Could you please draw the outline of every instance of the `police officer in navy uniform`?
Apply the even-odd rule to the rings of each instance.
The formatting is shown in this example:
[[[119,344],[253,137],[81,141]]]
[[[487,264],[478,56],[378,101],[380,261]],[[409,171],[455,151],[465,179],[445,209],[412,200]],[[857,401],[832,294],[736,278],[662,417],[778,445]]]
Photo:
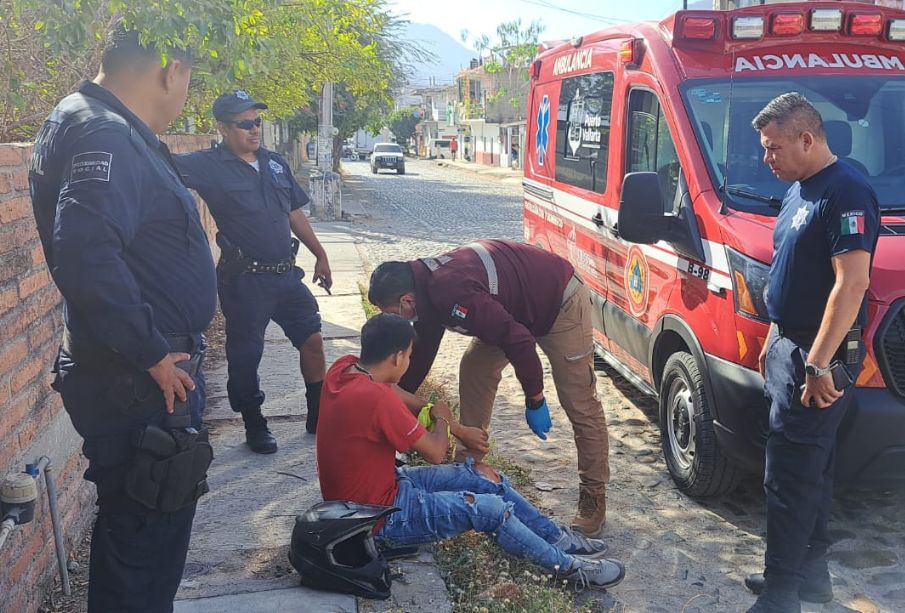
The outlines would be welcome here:
[[[260,387],[257,371],[263,354],[265,329],[271,320],[276,322],[299,351],[301,370],[306,386],[307,414],[306,429],[315,433],[322,381],[325,375],[325,361],[318,304],[308,287],[302,283],[304,272],[294,264],[298,242],[291,237],[293,232],[315,257],[314,280],[329,290],[332,280],[327,256],[302,209],[310,200],[293,177],[286,161],[280,155],[261,147],[261,120],[257,110],[267,108],[266,104],[254,100],[243,90],[221,94],[212,107],[223,142],[208,150],[177,156],[176,162],[187,184],[198,191],[207,203],[218,226],[218,243],[221,247],[218,277],[220,303],[226,322],[226,351],[228,363],[228,394],[231,407],[243,417],[248,445],[257,453],[274,453],[278,446],[261,411],[265,396]]]
[[[860,335],[867,322],[867,299],[871,264],[879,233],[879,209],[876,195],[862,173],[837,158],[829,148],[820,114],[801,94],[788,92],[771,101],[753,121],[765,150],[764,160],[779,179],[794,182],[787,192],[775,224],[774,247],[766,300],[772,328],[759,360],[770,410],[766,455],[767,543],[764,573],[748,577],[745,584],[760,596],[749,612],[800,612],[800,601],[829,602],[834,597],[825,555],[830,542],[827,528],[833,493],[834,451],[837,431],[852,401],[850,381],[857,378],[864,355]]]
[[[197,496],[206,491],[204,477],[211,453],[198,439],[199,397],[197,371],[203,346],[202,332],[211,322],[216,306],[215,272],[209,246],[193,196],[182,183],[167,149],[156,137],[182,112],[192,71],[189,52],[168,48],[166,65],[161,66],[159,50],[140,46],[137,34],[118,30],[106,45],[98,77],[62,100],[44,122],[35,144],[29,180],[35,216],[49,269],[65,300],[65,331],[54,384],[77,431],[84,439],[84,453],[90,464],[84,478],[96,482],[98,511],[91,542],[88,611],[171,611],[185,562]],[[163,468],[174,467],[185,481],[153,480],[145,470],[149,466],[148,445],[154,449],[153,461]],[[189,402],[194,405],[194,423],[188,422]],[[203,455],[207,464],[192,466]],[[170,427],[183,418],[178,430]]]

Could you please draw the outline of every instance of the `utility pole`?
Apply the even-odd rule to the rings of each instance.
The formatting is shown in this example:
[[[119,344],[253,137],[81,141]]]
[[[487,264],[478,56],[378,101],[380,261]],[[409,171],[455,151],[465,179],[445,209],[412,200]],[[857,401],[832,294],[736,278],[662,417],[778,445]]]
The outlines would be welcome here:
[[[317,153],[317,168],[312,170],[309,183],[315,208],[314,213],[316,217],[330,219],[342,219],[342,214],[340,180],[338,174],[333,171],[333,140],[337,132],[333,124],[333,82],[327,81],[323,84],[320,123],[318,130]]]

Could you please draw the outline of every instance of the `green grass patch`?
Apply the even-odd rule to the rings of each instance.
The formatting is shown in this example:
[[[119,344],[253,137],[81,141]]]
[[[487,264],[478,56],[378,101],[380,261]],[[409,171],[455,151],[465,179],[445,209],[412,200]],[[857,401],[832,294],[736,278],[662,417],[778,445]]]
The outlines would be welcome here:
[[[367,319],[369,319],[375,315],[380,313],[380,310],[368,300],[367,296],[368,292],[368,288],[363,283],[359,282],[358,284],[361,297],[362,307]]]

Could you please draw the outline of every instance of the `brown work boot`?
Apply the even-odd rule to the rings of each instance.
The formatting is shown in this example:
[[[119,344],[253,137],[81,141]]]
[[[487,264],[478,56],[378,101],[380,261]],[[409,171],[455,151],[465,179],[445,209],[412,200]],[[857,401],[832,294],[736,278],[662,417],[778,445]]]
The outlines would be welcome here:
[[[572,521],[571,528],[591,538],[597,538],[602,534],[606,518],[606,495],[605,490],[595,494],[584,489],[580,489],[580,495],[578,508],[578,512]]]

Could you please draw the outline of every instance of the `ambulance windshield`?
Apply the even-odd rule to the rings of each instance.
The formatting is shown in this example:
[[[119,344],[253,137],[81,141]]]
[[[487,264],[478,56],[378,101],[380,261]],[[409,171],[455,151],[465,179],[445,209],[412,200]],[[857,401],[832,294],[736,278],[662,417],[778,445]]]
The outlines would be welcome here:
[[[865,174],[877,193],[881,207],[905,206],[905,111],[905,78],[860,76],[854,77],[824,75],[781,79],[735,78],[732,83],[727,79],[689,81],[683,87],[683,94],[703,155],[716,188],[723,188],[741,209],[771,215],[767,199],[782,198],[789,185],[776,178],[764,162],[758,132],[752,128],[751,121],[771,99],[783,93],[796,91],[807,97],[822,115],[830,148],[839,158]]]

